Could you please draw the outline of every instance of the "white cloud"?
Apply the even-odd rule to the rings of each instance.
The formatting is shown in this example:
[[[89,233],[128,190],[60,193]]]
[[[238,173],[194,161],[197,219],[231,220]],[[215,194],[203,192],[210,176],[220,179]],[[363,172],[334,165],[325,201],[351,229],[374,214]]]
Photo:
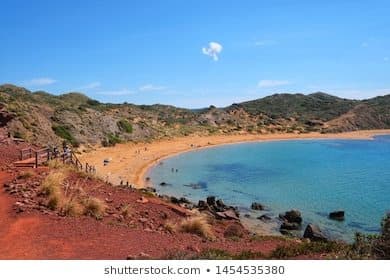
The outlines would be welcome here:
[[[270,40],[259,40],[261,41],[257,41],[253,44],[255,44],[255,46],[266,46],[275,45],[276,43],[276,41]]]
[[[159,85],[147,84],[139,87],[139,91],[143,92],[150,91],[160,91],[166,89],[166,87]]]
[[[260,80],[258,83],[258,87],[261,88],[277,87],[279,86],[286,85],[290,84],[290,82],[285,80]]]
[[[116,90],[100,91],[95,94],[101,95],[110,96],[122,96],[134,94],[134,91],[132,91],[128,89],[125,88],[123,89]]]
[[[222,51],[223,48],[222,45],[216,42],[209,42],[208,47],[203,47],[202,49],[202,53],[213,58],[214,61],[218,61],[218,56]]]
[[[53,84],[57,82],[57,81],[51,78],[45,77],[41,77],[43,78],[38,78],[32,79],[23,83],[27,85],[28,86],[44,86]]]
[[[96,82],[92,82],[83,86],[79,87],[78,90],[87,90],[99,88],[101,85],[101,83],[97,81]]]

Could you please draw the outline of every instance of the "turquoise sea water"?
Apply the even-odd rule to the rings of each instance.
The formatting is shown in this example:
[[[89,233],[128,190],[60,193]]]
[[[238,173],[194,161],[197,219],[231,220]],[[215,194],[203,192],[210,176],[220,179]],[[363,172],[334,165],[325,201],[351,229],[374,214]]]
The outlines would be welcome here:
[[[213,195],[223,199],[227,204],[239,207],[242,212],[250,213],[254,217],[252,223],[260,227],[266,227],[265,223],[254,218],[259,215],[268,214],[275,218],[273,226],[277,229],[277,215],[292,208],[301,210],[305,223],[312,222],[316,223],[331,237],[337,239],[352,240],[355,231],[374,233],[379,232],[381,219],[390,209],[390,136],[379,136],[372,140],[300,140],[248,143],[220,146],[184,153],[167,159],[150,170],[148,175],[159,193],[186,197],[195,202],[208,196]],[[341,209],[346,210],[346,219],[342,222],[327,219],[328,212]],[[254,200],[267,205],[267,211],[255,212],[248,209]],[[169,186],[159,186],[159,182],[168,182]],[[190,184],[197,184],[197,188],[191,188]],[[172,168],[179,170],[172,173]]]

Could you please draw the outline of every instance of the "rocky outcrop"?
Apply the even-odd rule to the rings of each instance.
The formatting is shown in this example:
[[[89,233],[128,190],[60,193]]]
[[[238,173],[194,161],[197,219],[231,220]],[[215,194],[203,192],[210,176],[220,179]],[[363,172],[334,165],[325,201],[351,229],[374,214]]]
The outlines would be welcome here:
[[[298,210],[293,209],[293,210],[288,211],[283,214],[280,214],[279,216],[283,222],[284,221],[290,223],[294,223],[301,224],[302,222],[302,216],[300,211]]]
[[[329,218],[334,220],[343,221],[345,218],[345,211],[341,210],[337,210],[339,211],[334,211],[329,213]]]
[[[318,226],[310,223],[311,224],[308,224],[304,232],[303,238],[307,238],[313,241],[321,241],[323,242],[328,240],[327,238],[322,232]]]
[[[283,222],[281,226],[280,227],[281,230],[299,230],[300,228],[300,224],[297,223]]]
[[[256,218],[259,220],[266,222],[266,221],[270,221],[272,219],[269,215],[265,214],[263,215],[262,215]]]
[[[209,196],[206,200],[207,201],[201,200],[198,203],[198,207],[199,211],[208,212],[216,218],[219,219],[223,219],[238,220],[239,218],[239,213],[234,207],[225,205],[225,203],[220,199],[216,200],[216,196]]]
[[[264,205],[261,205],[263,204],[257,202],[253,202],[251,205],[251,209],[254,210],[263,210],[265,209]]]

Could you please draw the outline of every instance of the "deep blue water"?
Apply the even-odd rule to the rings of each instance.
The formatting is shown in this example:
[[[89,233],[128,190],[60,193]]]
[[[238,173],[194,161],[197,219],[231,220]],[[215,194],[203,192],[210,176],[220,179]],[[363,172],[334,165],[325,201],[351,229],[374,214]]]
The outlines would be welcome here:
[[[228,204],[237,206],[244,211],[250,212],[249,207],[253,201],[261,202],[268,207],[267,211],[258,212],[257,215],[267,213],[276,218],[280,213],[293,208],[301,210],[305,223],[312,222],[316,223],[332,238],[351,240],[356,231],[371,233],[379,232],[381,219],[390,209],[390,136],[379,136],[372,140],[302,140],[248,143],[222,146],[184,153],[167,159],[150,170],[148,176],[160,193],[178,196],[184,196],[195,202],[210,195],[214,195],[222,199]],[[328,212],[340,209],[346,210],[346,218],[344,222],[332,221],[327,218]],[[168,182],[170,186],[158,186],[161,181]],[[190,184],[198,184],[194,190]],[[178,169],[178,172],[172,172],[171,168]],[[261,221],[253,220],[261,226]]]

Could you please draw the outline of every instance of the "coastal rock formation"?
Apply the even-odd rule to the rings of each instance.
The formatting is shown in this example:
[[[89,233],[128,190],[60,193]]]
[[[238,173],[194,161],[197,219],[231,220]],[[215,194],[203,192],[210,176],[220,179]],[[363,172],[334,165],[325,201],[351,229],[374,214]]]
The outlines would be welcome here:
[[[280,225],[280,230],[298,230],[300,229],[300,225],[299,223],[289,222],[283,222],[281,226]]]
[[[345,211],[343,210],[337,210],[339,211],[334,211],[329,213],[329,218],[334,220],[343,221],[345,218]]]
[[[264,205],[261,204],[257,202],[253,202],[251,206],[251,209],[254,210],[263,210],[265,209]]]
[[[295,223],[300,224],[302,223],[302,219],[301,212],[297,210],[293,209],[293,210],[288,211],[283,214],[280,214],[279,217],[283,220],[281,221],[285,221],[289,223]]]
[[[269,215],[266,214],[262,215],[256,218],[262,221],[270,221],[272,219]]]
[[[234,207],[225,205],[223,201],[220,199],[216,200],[216,196],[210,196],[208,197],[207,197],[206,201],[202,200],[199,200],[198,205],[199,212],[200,211],[209,213],[216,218],[221,219],[239,220],[239,213]]]
[[[313,241],[326,241],[328,240],[324,234],[322,232],[318,226],[310,223],[311,224],[308,224],[304,232],[303,238],[307,238]]]

